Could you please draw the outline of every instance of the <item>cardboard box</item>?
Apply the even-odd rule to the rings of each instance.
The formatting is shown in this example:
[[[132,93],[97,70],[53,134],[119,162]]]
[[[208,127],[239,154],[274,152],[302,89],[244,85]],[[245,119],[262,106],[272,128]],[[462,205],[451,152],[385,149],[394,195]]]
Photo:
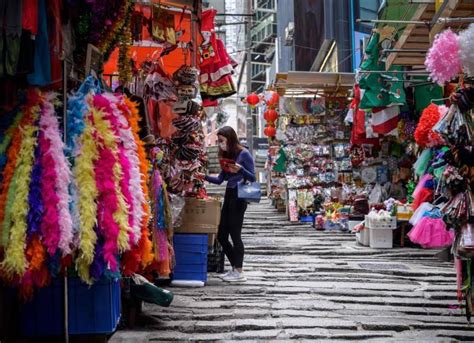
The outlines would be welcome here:
[[[174,229],[176,233],[199,233],[216,234],[219,226],[221,211],[221,204],[219,200],[209,198],[207,200],[191,198],[185,198],[185,205],[181,213],[181,223],[180,227]]]

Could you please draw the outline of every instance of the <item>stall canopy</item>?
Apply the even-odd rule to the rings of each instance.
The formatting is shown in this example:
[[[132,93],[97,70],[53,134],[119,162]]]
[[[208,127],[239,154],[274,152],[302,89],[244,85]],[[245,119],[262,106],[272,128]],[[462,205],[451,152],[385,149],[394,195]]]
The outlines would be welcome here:
[[[162,64],[165,69],[168,73],[172,73],[184,64],[191,64],[195,63],[198,43],[199,39],[197,24],[198,20],[196,16],[200,17],[200,2],[193,0],[178,0],[162,1],[155,0],[150,2],[144,2],[136,1],[134,11],[141,12],[145,19],[152,20],[153,14],[153,8],[161,8],[173,17],[175,32],[182,31],[183,35],[179,38],[179,42],[193,42],[194,48],[188,49],[183,49],[180,45],[166,55],[161,58]],[[130,50],[132,58],[137,66],[145,61],[153,59],[158,59],[163,51],[167,46],[154,40],[147,27],[143,24],[142,31],[141,40],[134,40],[133,45]],[[118,59],[119,53],[117,48],[106,63],[104,69],[104,75],[116,75],[118,72]]]
[[[393,48],[393,51],[387,55],[386,66],[387,71],[393,65],[407,66],[415,68],[419,67],[424,68],[424,64],[426,53],[430,46],[436,34],[449,27],[456,32],[463,30],[468,26],[470,22],[469,17],[474,17],[474,1],[470,0],[446,0],[437,5],[433,2],[419,5],[413,16],[404,19],[409,21]],[[465,18],[461,21],[455,20],[459,18]],[[392,19],[401,19],[399,18],[389,18]]]
[[[355,82],[355,74],[351,73],[336,73],[314,72],[309,72],[289,71],[291,72],[277,74],[276,81],[276,88],[281,91],[290,96],[299,96],[321,94],[335,94],[333,95],[345,94],[352,88]]]

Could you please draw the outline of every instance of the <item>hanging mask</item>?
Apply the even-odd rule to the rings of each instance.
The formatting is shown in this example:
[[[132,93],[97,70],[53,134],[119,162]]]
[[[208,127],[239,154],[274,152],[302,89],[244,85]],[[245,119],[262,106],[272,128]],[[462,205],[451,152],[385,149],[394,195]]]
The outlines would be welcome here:
[[[197,88],[193,85],[181,85],[177,87],[177,93],[179,98],[182,99],[192,99],[196,97],[197,95]]]

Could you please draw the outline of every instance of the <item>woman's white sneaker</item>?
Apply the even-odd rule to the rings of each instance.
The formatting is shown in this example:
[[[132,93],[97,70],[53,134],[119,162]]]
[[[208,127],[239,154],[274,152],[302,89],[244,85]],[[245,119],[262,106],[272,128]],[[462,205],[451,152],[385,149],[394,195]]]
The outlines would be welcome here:
[[[247,281],[247,280],[243,273],[237,272],[239,271],[235,271],[230,274],[230,275],[223,278],[223,281],[230,282],[243,282]]]
[[[223,279],[231,275],[234,271],[235,270],[230,270],[226,272],[227,273],[217,275],[218,278]]]

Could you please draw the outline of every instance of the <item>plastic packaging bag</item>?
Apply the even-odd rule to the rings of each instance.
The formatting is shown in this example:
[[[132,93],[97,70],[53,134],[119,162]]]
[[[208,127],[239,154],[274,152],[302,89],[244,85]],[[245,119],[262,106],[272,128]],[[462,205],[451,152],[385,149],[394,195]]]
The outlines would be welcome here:
[[[184,197],[177,195],[170,194],[169,197],[170,197],[171,213],[172,213],[173,227],[178,227],[181,225],[182,219],[182,215],[181,213],[183,209],[185,204],[185,200]]]
[[[381,185],[380,184],[376,184],[371,192],[369,196],[369,203],[372,204],[378,204],[383,202],[384,198],[384,191]]]

